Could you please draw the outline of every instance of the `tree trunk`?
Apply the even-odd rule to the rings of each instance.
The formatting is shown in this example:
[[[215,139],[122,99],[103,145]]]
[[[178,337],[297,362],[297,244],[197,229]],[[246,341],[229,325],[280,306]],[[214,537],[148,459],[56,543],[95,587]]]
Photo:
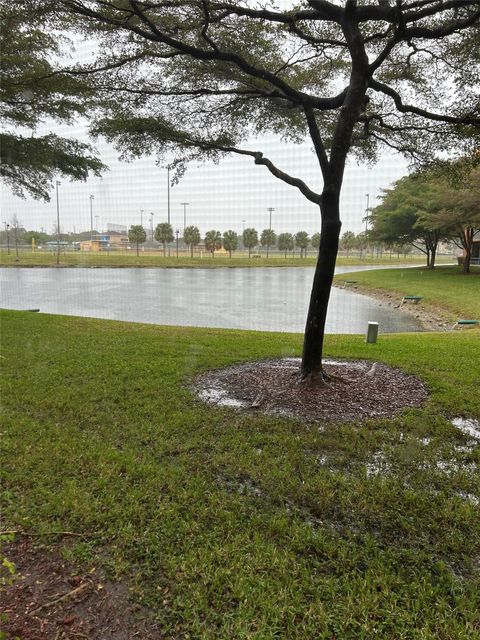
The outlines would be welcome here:
[[[431,264],[431,254],[430,249],[427,248],[426,255],[427,264],[427,268],[430,268]]]
[[[470,272],[471,252],[471,247],[466,247],[465,250],[465,255],[463,261],[463,273],[465,274],[469,274]]]
[[[250,259],[251,255],[251,247],[248,247],[248,256]]]
[[[433,269],[435,268],[436,250],[437,249],[436,244],[435,246],[431,248],[430,257],[430,268]]]
[[[322,367],[322,360],[325,325],[328,305],[338,250],[341,223],[339,215],[339,193],[323,193],[320,207],[322,215],[321,240],[319,254],[315,271],[306,323],[301,370],[301,378],[321,382],[325,379]]]
[[[191,258],[193,258],[193,246],[194,246],[192,242],[190,245],[190,248]]]
[[[267,260],[269,257],[269,246],[267,243]]]
[[[470,272],[471,255],[475,233],[474,227],[462,227],[459,234],[461,244],[466,254],[463,257],[463,274],[469,274]]]
[[[139,256],[139,244],[137,240],[136,247],[136,254],[138,258]]]
[[[167,243],[163,242],[163,254],[165,258],[166,256],[166,244]]]

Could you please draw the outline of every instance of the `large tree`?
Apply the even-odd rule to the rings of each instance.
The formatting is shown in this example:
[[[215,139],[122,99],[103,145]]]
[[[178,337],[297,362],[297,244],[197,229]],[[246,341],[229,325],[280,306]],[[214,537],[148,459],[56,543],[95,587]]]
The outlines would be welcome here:
[[[480,231],[480,167],[466,172],[460,182],[448,189],[443,188],[440,201],[441,209],[437,214],[433,216],[433,221],[440,230],[451,235],[453,240],[464,252],[462,261],[464,274],[470,273],[471,253],[474,239]]]
[[[0,33],[1,58],[0,113],[3,129],[0,135],[0,175],[5,183],[9,185],[15,195],[23,197],[27,194],[37,199],[49,200],[54,178],[58,175],[75,180],[86,180],[90,172],[98,176],[106,168],[94,154],[91,146],[73,139],[62,137],[54,133],[37,134],[36,129],[50,119],[67,124],[77,115],[85,116],[93,102],[92,87],[79,76],[71,76],[58,74],[52,61],[61,54],[62,49],[59,36],[49,32],[54,15],[53,3],[33,1],[13,2],[0,0],[0,15],[2,22]]]
[[[220,0],[59,0],[58,5],[80,19],[79,28],[101,40],[98,59],[77,72],[92,71],[97,89],[110,99],[108,110],[93,129],[116,143],[124,156],[178,153],[175,165],[180,172],[192,158],[205,157],[216,160],[229,152],[249,157],[279,179],[298,189],[305,197],[319,207],[321,215],[321,243],[307,318],[301,372],[302,379],[323,381],[322,356],[326,316],[341,231],[340,198],[347,156],[356,152],[361,159],[373,160],[380,148],[396,149],[417,161],[431,160],[435,152],[449,152],[470,146],[479,133],[479,119],[476,65],[478,58],[480,0],[308,0],[277,5],[263,0],[256,2]],[[252,131],[261,134],[270,133],[294,142],[308,139],[318,160],[319,177],[313,186],[280,168],[259,149],[242,146],[242,141],[251,140]]]
[[[372,241],[382,242],[391,247],[396,244],[404,244],[409,243],[427,255],[427,266],[433,269],[435,265],[436,253],[438,243],[447,233],[434,217],[443,209],[442,199],[448,188],[444,181],[427,173],[414,173],[395,182],[392,188],[383,191],[381,204],[371,210],[369,217],[371,224],[369,236]]]

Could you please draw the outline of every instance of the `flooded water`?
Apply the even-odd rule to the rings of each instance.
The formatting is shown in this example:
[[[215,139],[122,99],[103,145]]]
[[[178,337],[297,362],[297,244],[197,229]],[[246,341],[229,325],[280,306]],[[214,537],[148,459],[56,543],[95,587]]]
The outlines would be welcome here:
[[[12,309],[39,308],[41,312],[170,325],[213,327],[290,332],[303,332],[313,276],[313,267],[289,268],[143,269],[118,268],[114,269],[34,268],[0,268],[0,307]],[[368,320],[379,322],[380,333],[421,331],[421,325],[415,318],[348,289],[333,289],[327,320],[327,333],[365,333]],[[339,267],[337,273],[357,272],[361,267]]]

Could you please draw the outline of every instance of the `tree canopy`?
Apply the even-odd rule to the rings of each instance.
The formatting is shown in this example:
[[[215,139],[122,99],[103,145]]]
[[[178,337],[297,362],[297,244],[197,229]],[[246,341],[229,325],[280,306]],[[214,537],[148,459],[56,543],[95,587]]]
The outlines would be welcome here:
[[[442,232],[441,226],[434,221],[434,216],[442,210],[442,198],[447,187],[444,182],[426,173],[414,173],[395,182],[392,188],[384,190],[381,204],[371,210],[369,217],[372,226],[369,236],[371,240],[383,242],[387,245],[402,244],[409,243],[424,252],[427,257],[427,266],[434,268],[436,251],[439,240],[446,234]]]
[[[78,76],[59,74],[50,60],[61,54],[60,37],[49,32],[49,25],[53,17],[51,3],[26,2],[12,3],[1,0],[0,5],[0,15],[2,22],[0,33],[1,58],[0,115],[4,130],[0,134],[0,174],[4,182],[9,185],[15,195],[22,197],[28,194],[37,199],[49,200],[54,178],[57,174],[73,180],[86,180],[90,172],[98,176],[106,167],[94,154],[90,146],[76,140],[62,137],[52,133],[40,136],[36,134],[36,128],[50,118],[63,123],[70,123],[75,116],[85,116],[92,101],[92,88]]]
[[[460,181],[456,179],[449,189],[443,182],[439,200],[440,210],[431,216],[432,223],[442,232],[450,236],[457,245],[464,250],[463,263],[464,272],[469,274],[472,247],[474,239],[480,231],[480,167],[472,169],[467,167],[467,171],[463,172],[463,177]]]
[[[277,178],[298,189],[307,199],[319,205],[321,213],[321,243],[306,325],[302,369],[303,379],[322,378],[322,354],[325,323],[341,228],[340,194],[348,155],[371,161],[385,148],[397,150],[416,162],[429,162],[445,154],[470,153],[478,144],[480,127],[477,68],[480,7],[478,0],[372,0],[304,0],[279,7],[265,0],[254,3],[223,0],[162,0],[154,3],[138,0],[59,0],[58,4],[75,21],[79,32],[99,39],[99,56],[88,64],[69,70],[72,75],[90,72],[97,91],[103,96],[103,111],[91,130],[114,142],[125,159],[153,152],[161,158],[175,154],[174,166],[179,176],[192,158],[209,158],[216,161],[225,154],[234,153],[249,157]],[[324,182],[322,192],[311,187],[299,176],[288,173],[257,148],[246,145],[252,134],[271,134],[291,142],[310,141]]]

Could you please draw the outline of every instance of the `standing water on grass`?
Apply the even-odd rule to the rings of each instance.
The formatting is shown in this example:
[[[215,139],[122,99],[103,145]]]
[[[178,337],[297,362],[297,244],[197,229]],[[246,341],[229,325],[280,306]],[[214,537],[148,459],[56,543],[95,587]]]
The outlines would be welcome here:
[[[0,268],[0,307],[16,309],[39,308],[41,312],[170,325],[193,326],[292,332],[303,332],[313,278],[314,267],[278,268],[220,268],[216,269],[106,268],[97,269],[73,268]],[[367,321],[377,321],[383,333],[423,330],[420,322],[413,317],[348,289],[333,288],[325,330],[329,333],[365,333]],[[361,267],[339,267],[335,273],[345,273],[361,270]]]

